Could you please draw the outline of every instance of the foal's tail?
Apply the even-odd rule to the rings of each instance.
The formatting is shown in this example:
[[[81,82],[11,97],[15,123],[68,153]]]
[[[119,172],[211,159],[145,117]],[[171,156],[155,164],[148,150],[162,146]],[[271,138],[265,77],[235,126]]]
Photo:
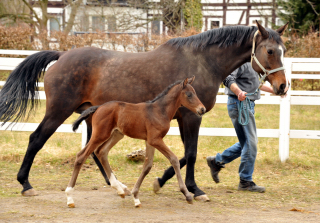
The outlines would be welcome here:
[[[30,106],[28,117],[32,110],[36,107],[39,101],[38,94],[35,93],[38,89],[37,84],[39,79],[42,75],[42,71],[44,71],[49,63],[55,60],[58,60],[63,53],[64,52],[50,51],[44,51],[28,56],[24,61],[20,63],[16,69],[10,74],[5,84],[0,92],[0,122],[4,122],[0,125],[3,125],[7,122],[13,119],[13,122],[17,122],[19,120],[23,120],[26,114],[27,108],[29,104]]]
[[[97,110],[99,106],[93,106],[89,108],[82,112],[78,119],[72,124],[72,130],[75,132],[78,128],[81,122],[86,119]]]

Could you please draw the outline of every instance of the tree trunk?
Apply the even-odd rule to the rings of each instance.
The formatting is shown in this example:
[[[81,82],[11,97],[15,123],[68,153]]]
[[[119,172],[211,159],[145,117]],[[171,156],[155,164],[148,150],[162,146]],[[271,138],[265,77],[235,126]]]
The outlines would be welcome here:
[[[67,23],[67,25],[64,30],[63,32],[66,34],[68,34],[71,30],[74,24],[75,19],[78,9],[80,6],[82,2],[82,0],[72,1],[74,0],[68,0],[68,2],[71,7],[71,11],[69,19]]]

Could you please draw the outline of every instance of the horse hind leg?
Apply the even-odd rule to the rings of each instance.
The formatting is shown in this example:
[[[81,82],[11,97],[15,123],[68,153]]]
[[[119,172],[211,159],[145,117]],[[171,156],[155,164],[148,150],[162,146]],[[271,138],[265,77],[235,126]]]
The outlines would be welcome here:
[[[96,152],[94,152],[100,161],[110,181],[111,187],[117,190],[118,195],[122,197],[123,198],[127,195],[131,195],[130,191],[127,188],[127,186],[118,181],[113,173],[109,163],[108,160],[108,156],[109,152],[113,146],[121,140],[124,136],[122,133],[117,130],[114,130],[111,135],[109,139],[101,146],[94,151]]]
[[[90,155],[97,148],[103,144],[103,141],[100,140],[103,138],[92,138],[89,142],[77,155],[74,166],[74,170],[73,171],[72,176],[65,191],[67,198],[67,203],[68,207],[73,208],[75,207],[74,201],[72,195],[74,191],[74,187],[76,183],[76,181],[80,171],[83,164]]]
[[[151,146],[146,142],[146,156],[142,172],[139,177],[137,181],[134,186],[133,190],[132,191],[135,207],[140,207],[141,205],[141,203],[138,197],[140,187],[145,177],[150,171],[152,167],[153,161],[154,156],[155,148]]]
[[[110,182],[107,176],[101,163],[97,157],[94,152],[91,155],[98,167],[107,184],[110,185]],[[88,143],[91,137],[92,133],[92,116],[90,116],[87,120],[86,118],[87,130],[87,142],[85,143]]]
[[[38,194],[33,188],[29,182],[29,175],[32,164],[35,157],[37,153],[41,150],[43,146],[56,130],[72,113],[72,111],[68,111],[64,110],[59,112],[51,113],[47,113],[35,131],[30,135],[28,147],[22,163],[19,171],[17,175],[17,179],[23,187],[21,194],[24,196],[34,196]]]

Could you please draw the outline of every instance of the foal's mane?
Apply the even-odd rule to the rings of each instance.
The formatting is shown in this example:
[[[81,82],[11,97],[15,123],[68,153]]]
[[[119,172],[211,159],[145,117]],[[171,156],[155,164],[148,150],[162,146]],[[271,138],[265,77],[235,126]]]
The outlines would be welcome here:
[[[258,28],[255,26],[228,26],[220,28],[214,29],[195,35],[187,37],[180,37],[171,39],[164,44],[169,45],[176,47],[177,49],[183,46],[190,46],[195,49],[203,49],[210,45],[216,44],[220,47],[227,47],[235,44],[239,46],[245,43],[248,39],[253,38],[253,34],[255,33]],[[265,28],[269,33],[269,39],[273,39],[279,44],[283,45],[280,35],[275,31],[271,29]]]
[[[183,81],[179,80],[181,81],[176,81],[176,82],[170,85],[163,91],[154,98],[153,100],[147,101],[147,103],[152,103],[156,101],[166,95],[170,90],[171,89],[175,86],[181,83]]]

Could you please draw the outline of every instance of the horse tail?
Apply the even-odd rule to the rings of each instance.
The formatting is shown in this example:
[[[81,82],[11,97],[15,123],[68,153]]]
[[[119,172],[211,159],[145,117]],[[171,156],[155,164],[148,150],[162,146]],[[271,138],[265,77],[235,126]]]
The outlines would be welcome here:
[[[72,124],[72,130],[75,132],[78,128],[81,122],[86,119],[97,110],[99,106],[93,106],[89,108],[82,112],[78,119]]]
[[[39,79],[42,75],[49,63],[55,60],[58,60],[63,53],[64,52],[52,51],[43,51],[29,56],[22,62],[12,72],[7,79],[5,84],[0,92],[0,121],[3,121],[2,126],[7,122],[13,119],[13,122],[16,122],[20,120],[24,120],[26,113],[28,105],[30,106],[27,118],[28,119],[30,112],[35,109],[39,101],[39,96],[35,93],[38,89],[38,83]]]

